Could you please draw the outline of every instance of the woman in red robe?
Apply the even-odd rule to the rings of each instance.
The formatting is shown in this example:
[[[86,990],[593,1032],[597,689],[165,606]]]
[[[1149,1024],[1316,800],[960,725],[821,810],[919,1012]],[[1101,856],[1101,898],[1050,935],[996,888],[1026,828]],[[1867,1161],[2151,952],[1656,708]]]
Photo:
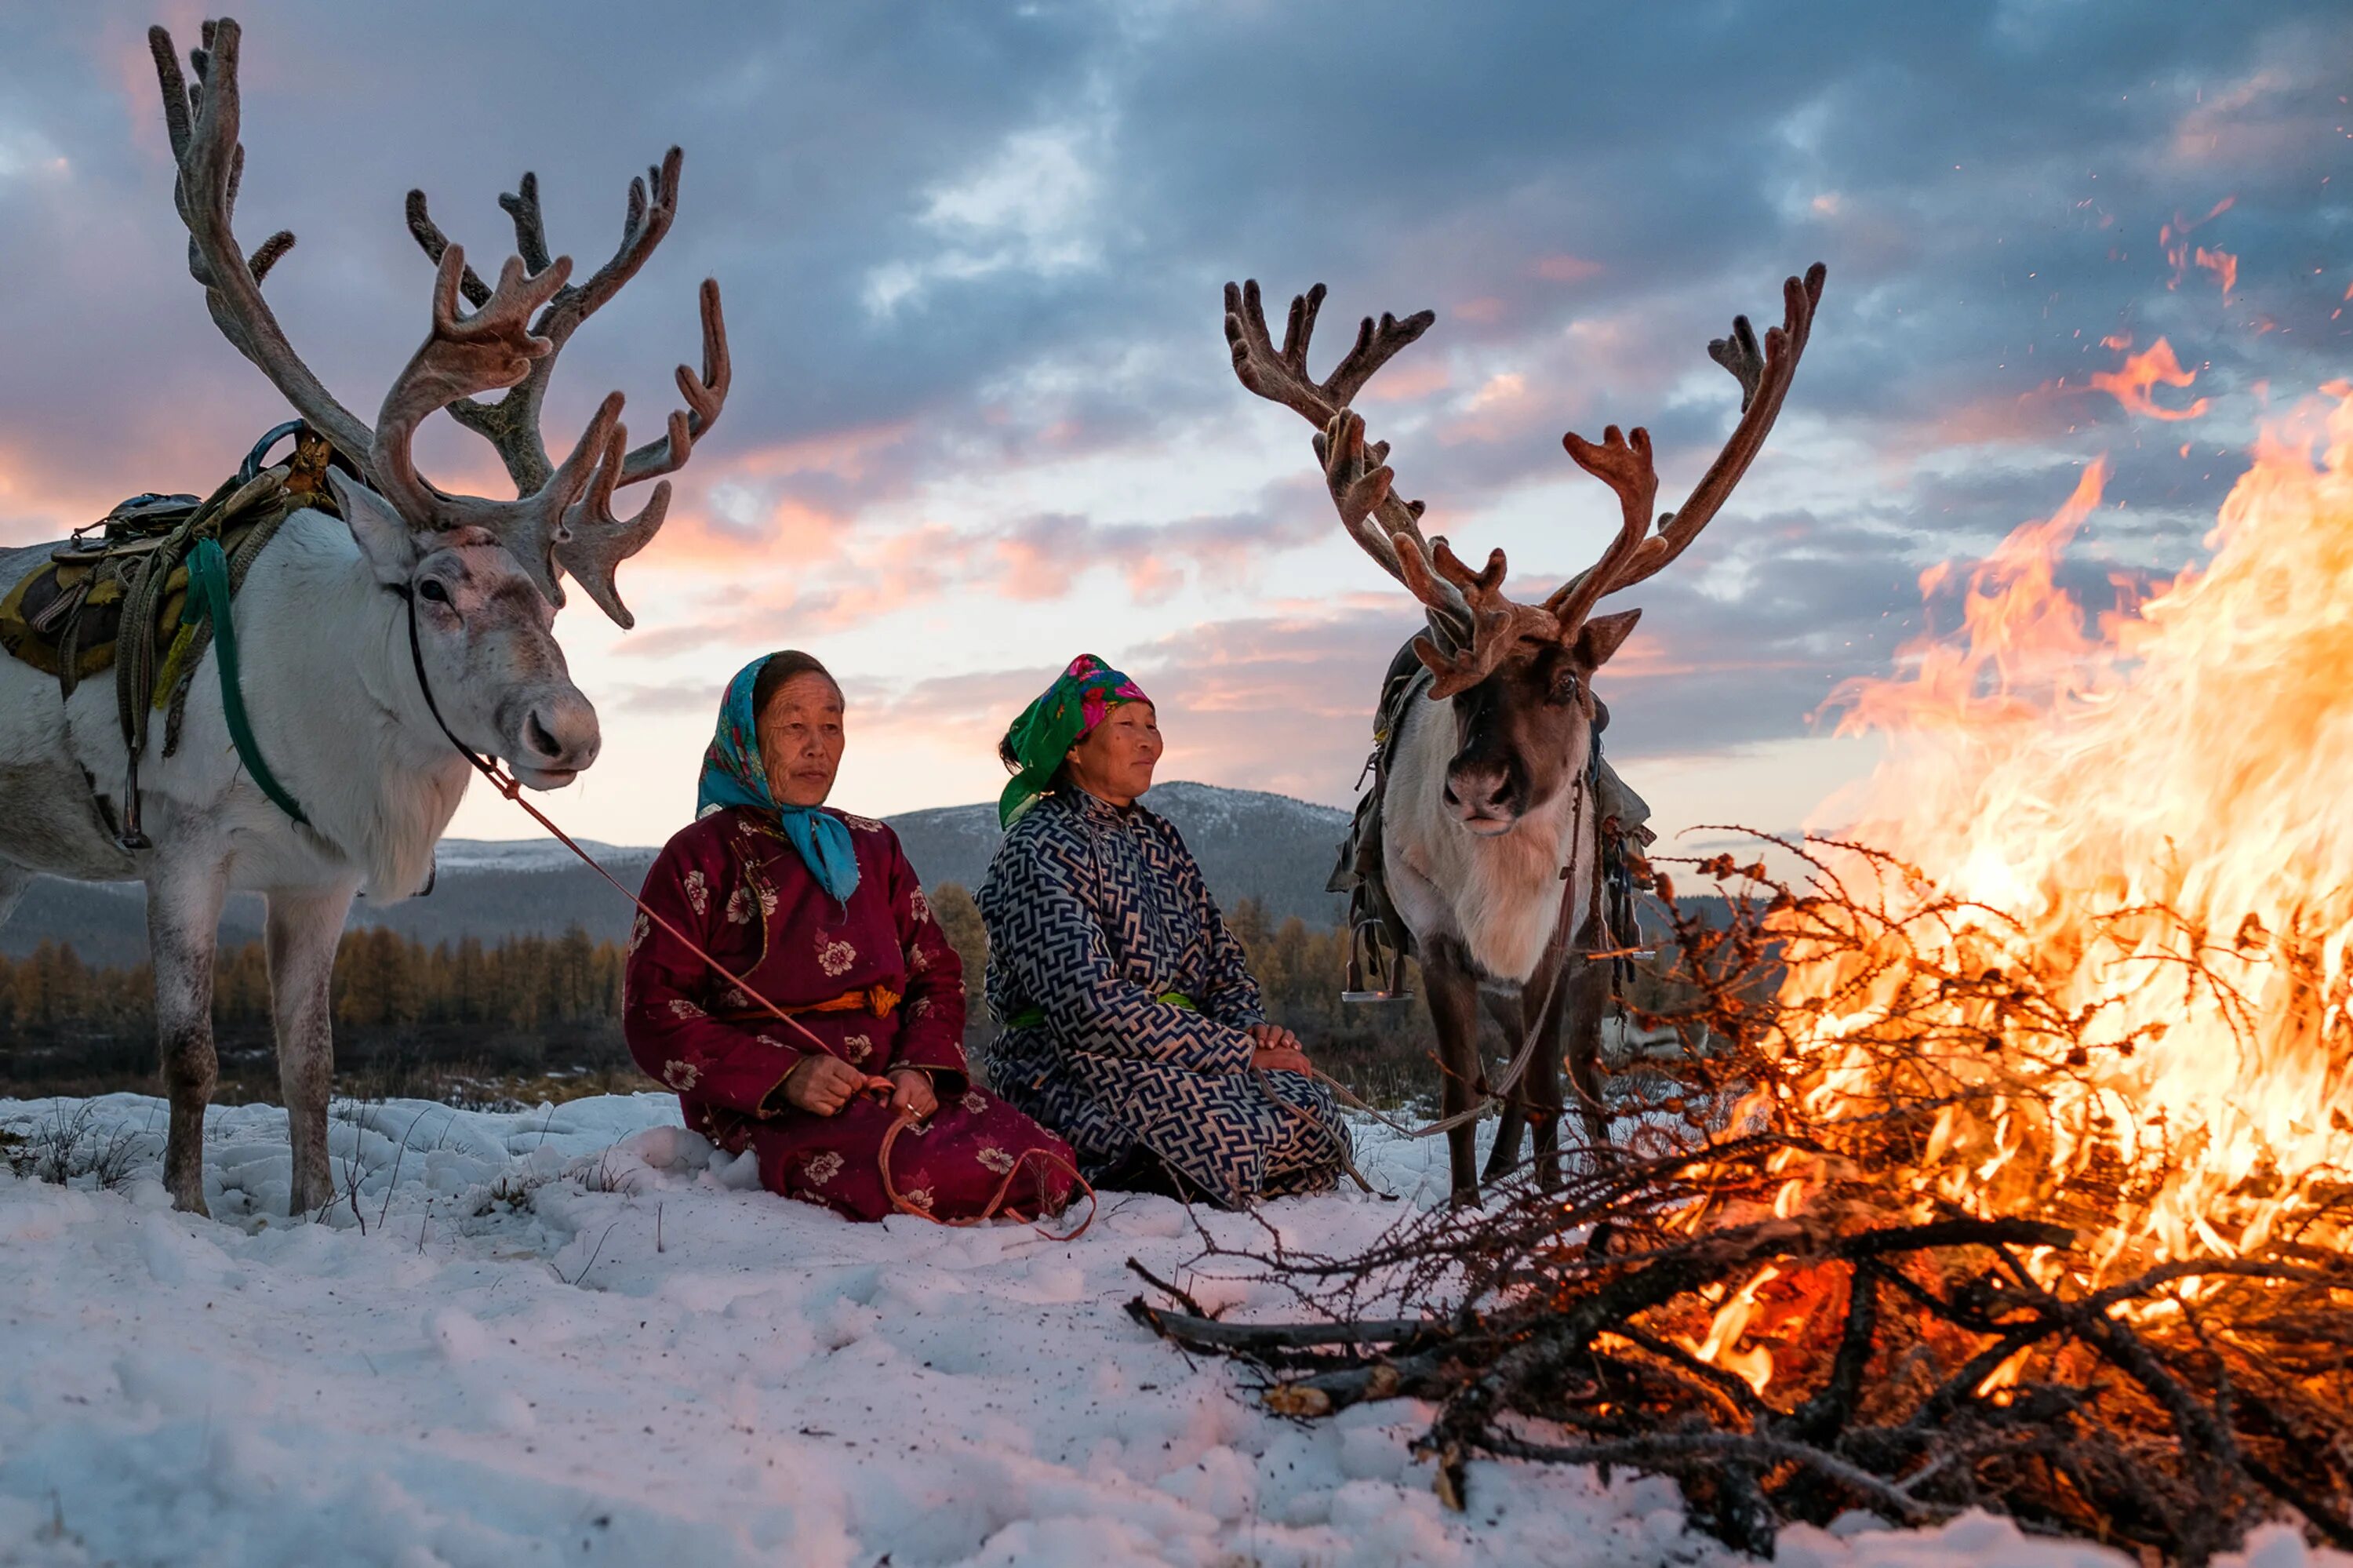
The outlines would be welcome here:
[[[844,750],[840,689],[814,657],[787,651],[755,661],[731,681],[700,783],[698,820],[671,839],[647,874],[644,905],[794,1020],[786,1024],[643,912],[637,917],[625,975],[624,1034],[638,1065],[679,1094],[687,1124],[729,1151],[754,1150],[766,1188],[866,1221],[904,1205],[944,1220],[1059,1212],[1076,1180],[1071,1150],[1029,1118],[969,1083],[961,1041],[965,1012],[961,961],[934,916],[895,835],[886,824],[823,807]]]

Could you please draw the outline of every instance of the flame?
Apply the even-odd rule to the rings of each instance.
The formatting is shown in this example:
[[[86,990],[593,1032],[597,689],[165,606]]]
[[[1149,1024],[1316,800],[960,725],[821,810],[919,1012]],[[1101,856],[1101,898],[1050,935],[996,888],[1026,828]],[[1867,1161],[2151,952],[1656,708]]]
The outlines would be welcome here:
[[[2232,253],[2217,249],[2211,251],[2202,246],[2194,249],[2192,259],[2197,266],[2215,272],[2221,282],[2222,302],[2228,303],[2237,282],[2238,260]]]
[[[1833,806],[1850,837],[1892,852],[1945,891],[1985,910],[1913,938],[1970,974],[2032,965],[2077,1028],[2065,1060],[2024,1038],[1995,1065],[1951,1065],[2001,1093],[1940,1115],[1916,1177],[1922,1199],[1989,1214],[2022,1192],[2048,1201],[2093,1167],[2126,1171],[2118,1209],[2090,1249],[2099,1266],[2198,1255],[2239,1255],[2292,1237],[2317,1243],[2330,1234],[2322,1195],[2353,1169],[2353,821],[2344,807],[2353,761],[2353,387],[2332,382],[2328,396],[2263,436],[2206,541],[2211,558],[2092,626],[2055,577],[2063,551],[2100,499],[2106,467],[2094,462],[2053,516],[2021,526],[1968,577],[1960,636],[1914,644],[1897,677],[1849,683],[1841,732],[1883,731],[1890,748],[1872,779]],[[1909,980],[1855,957],[1813,960],[1793,954],[1783,998],[1854,996],[1836,1018],[1815,1010],[1781,1048],[1805,1054],[1808,1108],[1828,1113],[1854,1101],[1860,1033]]]
[[[1975,1386],[1976,1397],[1984,1398],[2000,1390],[2014,1386],[2023,1368],[2035,1352],[2035,1347],[2022,1346],[2001,1361]]]
[[[1735,1348],[1758,1310],[1757,1291],[1781,1274],[1778,1266],[1768,1264],[1718,1308],[1704,1338],[1684,1338],[1680,1341],[1698,1361],[1720,1367],[1742,1378],[1760,1396],[1768,1385],[1774,1370],[1770,1351],[1760,1343],[1745,1350]]]
[[[2167,339],[2160,337],[2144,353],[2128,355],[2120,370],[2094,373],[2089,380],[2092,389],[2111,392],[2128,411],[2171,422],[2202,417],[2211,404],[2202,395],[2182,409],[2171,409],[2154,403],[2150,395],[2158,384],[2182,389],[2194,384],[2195,372],[2182,368]]]
[[[2236,258],[2229,252],[2191,246],[2189,234],[2235,206],[2235,195],[2224,197],[2200,220],[2188,221],[2178,213],[2171,222],[2160,227],[2159,247],[2174,271],[2166,285],[2169,291],[2179,289],[2192,264],[2214,271],[2221,280],[2222,298],[2226,304],[2236,281]]]

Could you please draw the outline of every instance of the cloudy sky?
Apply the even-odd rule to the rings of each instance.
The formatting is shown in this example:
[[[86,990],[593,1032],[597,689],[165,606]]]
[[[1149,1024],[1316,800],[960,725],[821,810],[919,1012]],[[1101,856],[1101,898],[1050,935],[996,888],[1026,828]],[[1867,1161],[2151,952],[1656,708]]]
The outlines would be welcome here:
[[[299,232],[268,290],[295,344],[349,406],[370,408],[421,335],[431,270],[400,221],[411,185],[479,260],[512,243],[495,198],[537,170],[554,245],[592,267],[617,241],[627,180],[676,142],[687,152],[681,217],[658,256],[565,354],[548,421],[559,450],[612,386],[649,432],[671,406],[670,366],[696,355],[695,282],[722,281],[737,369],[732,401],[686,472],[665,534],[621,577],[639,625],[624,635],[576,594],[558,627],[607,731],[604,760],[554,806],[580,832],[643,843],[684,822],[716,692],[744,658],[783,644],[815,650],[845,678],[854,733],[838,802],[877,813],[994,795],[993,736],[1057,665],[1084,649],[1123,664],[1161,702],[1170,776],[1346,801],[1380,670],[1418,619],[1410,601],[1338,535],[1299,418],[1235,384],[1219,329],[1221,283],[1255,275],[1275,299],[1327,281],[1320,375],[1364,313],[1435,308],[1439,323],[1358,400],[1400,476],[1459,545],[1508,548],[1514,580],[1539,592],[1599,551],[1616,506],[1561,453],[1561,431],[1647,423],[1673,503],[1729,430],[1737,392],[1703,351],[1739,311],[1777,319],[1779,280],[1820,259],[1831,274],[1811,347],[1767,453],[1693,552],[1631,596],[1645,620],[1603,678],[1620,764],[1670,828],[1715,820],[1787,827],[1869,756],[1813,715],[1840,679],[1881,673],[1923,623],[1918,576],[2057,507],[2094,457],[2114,467],[2076,580],[2189,562],[2262,418],[2353,369],[2353,211],[2347,188],[2353,23],[2338,4],[1592,5],[1166,3],[1105,5],[305,4],[246,4],[244,239]],[[209,490],[283,407],[212,328],[187,273],[144,26],[160,18],[192,43],[200,10],[152,2],[6,7],[0,29],[0,545],[54,538],[135,490]],[[2155,387],[2140,409],[2091,382],[2164,337],[2195,383]],[[487,447],[448,425],[424,450],[443,485],[500,493]],[[455,832],[519,837],[530,824],[478,790]]]

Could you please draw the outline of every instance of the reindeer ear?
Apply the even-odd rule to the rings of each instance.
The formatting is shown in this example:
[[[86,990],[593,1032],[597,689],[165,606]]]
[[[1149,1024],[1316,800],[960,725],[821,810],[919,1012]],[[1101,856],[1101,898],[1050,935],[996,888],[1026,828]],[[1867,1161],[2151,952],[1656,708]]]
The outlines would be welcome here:
[[[326,476],[339,510],[364,557],[368,560],[378,581],[387,585],[406,583],[419,556],[414,532],[389,503],[356,480],[331,466]]]
[[[1608,662],[1634,630],[1642,611],[1636,609],[1590,618],[1579,629],[1574,647],[1576,660],[1586,669],[1597,669]]]

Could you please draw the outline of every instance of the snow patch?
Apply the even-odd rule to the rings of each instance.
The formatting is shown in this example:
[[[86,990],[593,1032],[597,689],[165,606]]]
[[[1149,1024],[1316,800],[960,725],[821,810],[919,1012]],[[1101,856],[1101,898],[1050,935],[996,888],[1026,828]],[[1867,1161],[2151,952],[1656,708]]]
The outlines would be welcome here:
[[[755,1171],[681,1128],[672,1097],[644,1093],[493,1115],[412,1101],[334,1106],[338,1198],[316,1224],[286,1221],[284,1117],[268,1107],[217,1107],[207,1119],[209,1222],[162,1208],[151,1160],[115,1191],[60,1189],[0,1177],[0,1563],[797,1563],[1117,1568],[1123,1564],[1730,1564],[1720,1547],[1691,1534],[1666,1483],[1521,1465],[1473,1463],[1468,1514],[1442,1510],[1411,1443],[1430,1413],[1409,1401],[1366,1406],[1311,1425],[1265,1415],[1236,1367],[1182,1357],[1125,1318],[1129,1255],[1169,1277],[1198,1249],[1186,1212],[1166,1198],[1113,1195],[1087,1237],[1063,1245],[1018,1224],[947,1230],[908,1219],[865,1227],[756,1190]],[[1860,1521],[1784,1534],[1779,1561],[1807,1568],[2124,1568],[2116,1552],[2025,1537],[2007,1521],[1976,1515],[1931,1531],[1892,1531]],[[1363,1245],[1403,1208],[1346,1192],[1271,1204],[1266,1216],[1293,1241],[1334,1252]],[[1402,1143],[1366,1128],[1361,1163],[1376,1182],[1423,1203],[1443,1197],[1443,1143]],[[1193,1279],[1196,1292],[1249,1319],[1287,1310],[1262,1280]],[[2353,1564],[2270,1530],[2239,1560],[2245,1568]],[[117,1095],[89,1103],[108,1132],[161,1126],[159,1101]],[[0,1102],[0,1126],[78,1111],[82,1102]],[[1210,1233],[1237,1245],[1263,1236],[1250,1217],[1200,1214]]]

